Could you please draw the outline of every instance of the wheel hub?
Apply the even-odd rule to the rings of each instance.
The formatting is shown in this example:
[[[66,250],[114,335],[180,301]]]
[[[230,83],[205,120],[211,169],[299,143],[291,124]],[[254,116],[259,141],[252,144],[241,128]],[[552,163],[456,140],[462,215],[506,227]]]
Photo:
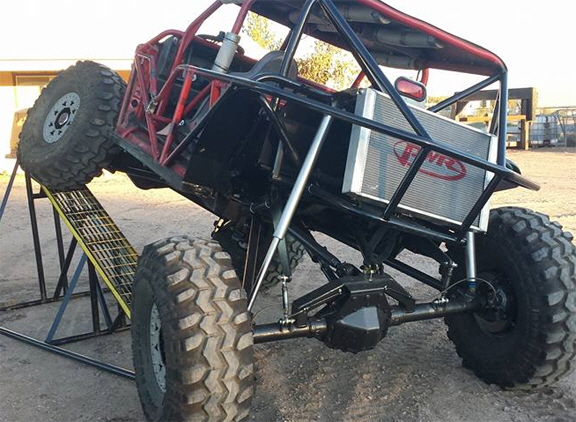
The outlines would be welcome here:
[[[166,393],[166,371],[164,351],[164,347],[161,334],[161,322],[159,312],[155,303],[151,309],[150,322],[150,346],[152,366],[158,386],[162,392]]]
[[[480,274],[480,278],[486,280],[494,289],[490,289],[487,285],[483,287],[489,289],[490,301],[487,307],[480,312],[474,314],[476,322],[481,329],[486,332],[495,335],[504,335],[510,332],[514,327],[516,323],[516,308],[512,286],[504,276],[501,276],[491,273]]]
[[[44,141],[50,144],[57,142],[64,134],[68,129],[74,120],[75,117],[80,106],[80,97],[76,92],[71,92],[66,94],[56,101],[48,113],[43,126],[43,137]]]

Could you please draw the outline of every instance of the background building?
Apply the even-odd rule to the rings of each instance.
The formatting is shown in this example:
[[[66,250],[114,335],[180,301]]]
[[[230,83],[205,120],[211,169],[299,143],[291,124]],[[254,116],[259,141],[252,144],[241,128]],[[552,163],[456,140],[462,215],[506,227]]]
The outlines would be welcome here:
[[[197,14],[215,0],[171,0],[151,9],[152,3],[135,0],[90,0],[81,2],[70,0],[23,0],[19,2],[8,2],[2,5],[3,22],[0,26],[0,122],[0,172],[13,170],[14,160],[14,149],[27,108],[31,107],[43,87],[61,71],[80,60],[92,60],[103,64],[119,72],[124,79],[128,77],[135,49],[139,43],[145,42],[164,30],[170,28],[184,30]],[[218,34],[218,29],[214,27],[202,27],[203,33]],[[217,23],[220,29],[227,29],[231,25],[221,18]]]
[[[44,86],[62,70],[75,63],[77,59],[31,59],[22,60],[6,59],[0,59],[0,171],[8,171],[13,167],[18,137],[28,108],[32,106]],[[123,60],[114,60],[97,58],[83,57],[83,59],[90,59],[106,65],[119,72],[122,77],[128,79],[131,62],[129,59]]]

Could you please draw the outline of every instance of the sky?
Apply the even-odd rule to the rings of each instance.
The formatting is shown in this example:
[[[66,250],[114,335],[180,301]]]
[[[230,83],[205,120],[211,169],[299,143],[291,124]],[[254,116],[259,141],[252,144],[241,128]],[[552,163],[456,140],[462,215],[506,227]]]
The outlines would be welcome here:
[[[472,2],[457,0],[388,0],[388,4],[488,49],[500,56],[508,66],[510,87],[536,87],[539,95],[538,106],[576,106],[576,68],[576,4],[570,1],[550,0],[546,2],[528,2],[516,0],[487,0]],[[166,28],[184,29],[212,0],[98,0],[22,0],[3,4],[3,22],[0,26],[0,59],[53,58],[89,58],[130,59],[137,44],[146,41]],[[450,94],[459,88],[448,85],[446,76],[432,72],[430,82],[432,95]],[[216,33],[220,30],[228,30],[227,16],[223,14],[212,27],[205,28],[204,32]],[[63,53],[74,57],[62,57]],[[235,9],[231,4],[225,7]]]

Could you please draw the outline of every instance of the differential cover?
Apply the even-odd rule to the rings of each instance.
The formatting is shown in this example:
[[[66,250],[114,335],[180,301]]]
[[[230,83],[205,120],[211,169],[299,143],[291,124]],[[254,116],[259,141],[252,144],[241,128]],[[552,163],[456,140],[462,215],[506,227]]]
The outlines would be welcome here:
[[[369,281],[349,282],[344,285],[343,294],[337,301],[319,312],[325,317],[328,324],[328,331],[324,341],[329,347],[355,353],[360,351],[372,349],[387,333],[391,313],[385,293],[388,284],[387,279],[389,275]]]

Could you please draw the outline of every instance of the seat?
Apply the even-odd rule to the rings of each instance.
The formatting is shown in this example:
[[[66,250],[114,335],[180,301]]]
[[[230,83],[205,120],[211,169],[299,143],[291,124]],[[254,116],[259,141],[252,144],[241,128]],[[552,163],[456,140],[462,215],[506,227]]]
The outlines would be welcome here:
[[[249,71],[243,72],[230,72],[230,75],[237,76],[252,80],[256,80],[260,76],[266,74],[280,74],[283,58],[285,53],[281,51],[272,51],[263,56],[260,60],[257,61]],[[199,106],[197,110],[194,114],[193,119],[201,119],[208,114],[210,107],[208,106],[209,102],[209,98],[206,98]],[[296,61],[293,58],[288,73],[288,78],[296,80],[298,75],[298,70]]]
[[[250,70],[246,72],[232,72],[231,75],[244,77],[248,79],[255,80],[260,75],[268,73],[275,73],[279,74],[281,69],[282,64],[285,52],[281,51],[272,51],[263,56],[260,60],[258,60]],[[298,75],[298,69],[296,61],[292,59],[288,74],[288,77],[295,80]]]

